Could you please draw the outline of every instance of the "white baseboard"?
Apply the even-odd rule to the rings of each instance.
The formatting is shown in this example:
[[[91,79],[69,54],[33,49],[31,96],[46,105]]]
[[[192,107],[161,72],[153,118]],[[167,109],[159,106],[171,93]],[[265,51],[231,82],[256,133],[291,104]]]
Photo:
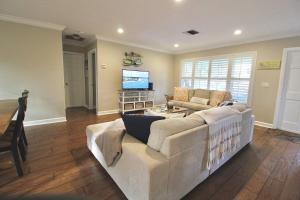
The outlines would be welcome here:
[[[57,118],[52,118],[40,120],[29,121],[25,121],[24,124],[24,126],[32,126],[39,125],[48,124],[55,123],[64,122],[66,121],[66,117],[61,117]]]
[[[255,121],[255,125],[258,126],[264,127],[267,128],[273,128],[273,124],[263,122],[257,121]]]
[[[97,113],[98,117],[99,116],[113,114],[119,113],[119,109],[115,109],[115,110],[99,111]]]

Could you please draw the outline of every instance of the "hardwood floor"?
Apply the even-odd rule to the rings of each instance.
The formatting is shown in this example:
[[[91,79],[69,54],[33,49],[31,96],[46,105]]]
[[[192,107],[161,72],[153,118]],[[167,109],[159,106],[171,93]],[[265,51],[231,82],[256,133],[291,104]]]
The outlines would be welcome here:
[[[8,154],[0,155],[0,194],[3,196],[21,196],[53,194],[67,194],[96,199],[110,200],[117,199],[127,199],[105,171],[89,152],[86,146],[86,142],[85,129],[87,125],[101,122],[110,121],[119,117],[117,115],[95,116],[96,115],[81,108],[73,109],[67,111],[67,122],[47,125],[36,126],[26,128],[26,132],[29,143],[27,160],[24,164],[25,175],[21,178],[18,177]],[[244,149],[186,196],[183,199],[196,199],[225,200],[233,199],[238,200],[281,199],[300,200],[300,144],[293,143],[289,141],[276,136],[279,132],[259,127],[255,127],[254,138],[252,144],[248,145]]]

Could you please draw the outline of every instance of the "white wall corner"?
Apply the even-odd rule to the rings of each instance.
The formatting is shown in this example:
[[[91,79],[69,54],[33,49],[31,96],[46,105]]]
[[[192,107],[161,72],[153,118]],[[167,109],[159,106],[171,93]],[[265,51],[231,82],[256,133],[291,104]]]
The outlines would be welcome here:
[[[116,114],[119,113],[119,109],[114,109],[114,110],[100,111],[97,112],[97,115],[100,116],[112,114]]]
[[[67,122],[66,117],[59,117],[57,118],[52,118],[40,120],[29,121],[25,121],[24,124],[25,127],[30,126],[40,125],[49,124],[62,122],[66,122],[66,120]]]
[[[52,29],[61,31],[65,29],[67,27],[63,25],[62,25],[45,22],[40,21],[26,18],[14,16],[10,15],[0,14],[0,20],[5,21],[17,23],[29,25],[43,28]]]
[[[268,128],[273,128],[273,124],[269,123],[262,122],[258,121],[255,121],[255,125],[258,126]]]

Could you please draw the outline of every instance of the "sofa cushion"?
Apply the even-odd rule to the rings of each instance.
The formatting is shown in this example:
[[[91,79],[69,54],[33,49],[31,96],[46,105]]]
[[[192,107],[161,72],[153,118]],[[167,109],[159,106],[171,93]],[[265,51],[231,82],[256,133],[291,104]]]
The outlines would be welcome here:
[[[168,105],[173,106],[177,106],[181,107],[184,102],[182,101],[180,101],[172,100],[168,102]]]
[[[210,100],[210,105],[212,106],[216,106],[222,102],[223,102],[227,92],[225,91],[220,91],[214,90],[216,91],[211,91]]]
[[[232,96],[230,92],[227,91],[224,98],[224,101],[231,101],[232,100]]]
[[[159,116],[151,116],[135,114],[126,114],[122,116],[127,133],[136,138],[142,142],[146,144],[148,141],[148,140],[150,133],[150,127],[153,122],[159,120],[165,119],[165,117]]]
[[[181,106],[185,108],[187,108],[193,110],[203,110],[211,108],[213,106],[200,104],[196,103],[188,102],[183,102]]]
[[[197,97],[208,99],[210,98],[210,90],[199,89],[195,89],[194,92],[194,96]]]
[[[147,144],[152,148],[158,151],[160,151],[160,149],[166,137],[173,135],[180,132],[194,128],[200,126],[204,124],[204,120],[200,117],[196,118],[191,118],[185,117],[187,118],[174,118],[153,122],[151,126],[151,132]]]
[[[193,89],[189,89],[188,92],[188,101],[192,100],[191,99],[194,95],[194,90]]]
[[[197,97],[192,97],[190,101],[191,103],[195,103],[204,105],[208,105],[209,101],[209,99]]]
[[[174,90],[174,100],[178,101],[182,101],[187,102],[189,99],[189,90],[187,88],[175,87]]]

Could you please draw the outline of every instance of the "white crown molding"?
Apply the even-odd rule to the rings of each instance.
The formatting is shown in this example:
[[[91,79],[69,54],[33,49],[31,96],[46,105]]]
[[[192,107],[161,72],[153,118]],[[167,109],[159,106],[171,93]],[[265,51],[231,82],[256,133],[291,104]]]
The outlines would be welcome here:
[[[119,113],[119,110],[117,109],[114,110],[100,111],[97,112],[97,115],[100,116],[104,115],[115,114]]]
[[[52,29],[61,31],[65,29],[66,26],[62,25],[55,24],[46,22],[39,21],[37,20],[29,19],[21,17],[14,16],[10,15],[0,14],[0,20],[5,21],[17,23],[29,25],[43,28]]]
[[[221,48],[234,46],[247,44],[252,43],[268,41],[273,40],[279,39],[283,39],[287,38],[300,36],[300,32],[296,32],[296,33],[283,34],[281,35],[264,37],[242,41],[232,42],[221,44],[215,45],[211,45],[206,47],[200,48],[196,48],[173,52],[173,54],[177,55],[182,54],[191,53],[195,52],[208,50]]]
[[[258,126],[268,128],[273,128],[273,124],[263,122],[257,121],[255,121],[255,125]]]
[[[52,118],[40,120],[29,121],[25,121],[24,124],[25,127],[30,126],[40,125],[47,124],[57,123],[62,122],[66,122],[66,117],[61,117],[57,118]]]
[[[152,51],[165,53],[170,54],[174,54],[174,52],[169,51],[156,48],[153,48],[148,46],[132,43],[120,40],[118,40],[107,38],[97,35],[96,34],[96,39],[102,41],[100,40],[104,41],[120,44],[128,46],[140,48],[150,50]]]

